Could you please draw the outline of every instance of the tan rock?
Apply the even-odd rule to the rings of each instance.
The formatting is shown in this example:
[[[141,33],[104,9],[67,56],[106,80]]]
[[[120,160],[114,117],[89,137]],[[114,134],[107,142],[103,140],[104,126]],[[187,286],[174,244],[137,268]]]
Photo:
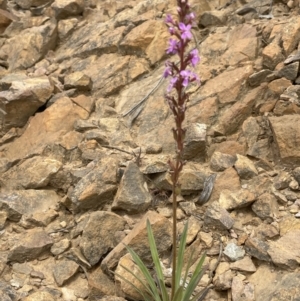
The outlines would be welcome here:
[[[84,1],[82,0],[55,0],[53,4],[51,6],[55,13],[55,16],[57,20],[61,19],[76,15],[78,15],[82,13],[84,9]]]
[[[43,25],[25,29],[19,35],[15,35],[11,38],[6,41],[7,53],[8,56],[9,70],[26,69],[32,66],[42,58],[43,58],[46,53],[54,48],[56,44],[57,34],[57,24],[51,21],[47,21]]]
[[[40,157],[36,156],[25,161],[21,164],[12,168],[1,176],[1,180],[3,187],[7,187],[10,189],[17,189],[21,187],[28,189],[44,188],[48,185],[50,181],[52,176],[58,172],[62,166],[61,162],[57,160],[45,157]]]
[[[26,236],[25,234],[19,234],[17,240],[15,244],[8,254],[7,261],[20,262],[29,261],[37,259],[41,256],[49,253],[50,249],[53,244],[53,240],[48,236],[44,230],[37,229],[27,230]]]
[[[297,16],[293,16],[288,23],[283,26],[282,33],[282,43],[283,49],[286,55],[289,55],[296,47],[300,39],[300,18]]]
[[[210,80],[206,83],[200,88],[200,92],[203,97],[209,97],[215,94],[217,95],[220,103],[222,104],[226,104],[235,102],[238,97],[240,90],[242,82],[248,78],[248,77],[253,71],[251,66],[245,66],[247,67],[237,68],[233,70],[224,72]],[[228,77],[232,79],[231,81],[228,81]]]
[[[213,191],[211,196],[210,201],[218,200],[222,191],[225,189],[228,189],[232,191],[235,191],[240,189],[240,182],[239,177],[237,173],[233,167],[227,169],[217,177],[215,182]]]
[[[75,104],[67,97],[63,97],[58,100],[50,107],[43,112],[35,115],[30,121],[28,126],[22,136],[18,139],[7,145],[6,150],[8,159],[12,161],[23,158],[30,155],[43,153],[42,152],[46,146],[56,142],[58,138],[62,136],[73,129],[74,121],[79,118],[88,118],[88,112]],[[40,129],[37,133],[36,129]]]
[[[230,263],[230,269],[235,270],[242,272],[252,273],[256,272],[256,268],[250,257],[246,256],[244,258],[239,260],[232,263]]]
[[[221,206],[227,210],[237,209],[249,206],[251,204],[256,200],[256,198],[255,194],[246,189],[239,189],[241,190],[235,192],[231,192],[231,190],[225,189],[220,194],[219,202]]]
[[[93,266],[98,263],[102,256],[115,247],[119,242],[115,236],[116,231],[123,231],[125,226],[125,220],[121,217],[113,213],[109,212],[102,211],[92,212],[87,223],[83,230],[82,237],[80,241],[80,247],[83,253],[83,254],[92,267]]]
[[[55,301],[54,295],[53,297],[50,293],[49,293],[45,291],[39,291],[37,292],[33,292],[35,293],[28,295],[30,296],[25,297],[24,301]]]
[[[117,264],[120,258],[126,253],[126,249],[124,245],[127,245],[134,249],[144,262],[144,263],[151,262],[151,257],[149,247],[147,234],[146,227],[146,222],[149,218],[155,238],[159,254],[162,254],[169,250],[171,243],[171,223],[167,219],[153,211],[148,211],[143,217],[123,240],[105,257],[101,264],[102,269],[105,270],[113,269]]]
[[[247,117],[251,115],[253,107],[258,97],[263,97],[263,95],[267,90],[261,86],[252,90],[240,101],[238,101],[228,109],[221,115],[219,116],[217,124],[214,128],[216,132],[217,132],[223,135],[228,135],[233,133],[237,131],[237,130],[242,124]]]
[[[298,125],[300,118],[298,115],[287,115],[279,117],[268,117],[273,131],[277,149],[279,153],[279,158],[286,162],[298,162],[300,159],[300,151],[298,145],[299,145],[300,133]]]
[[[11,80],[7,79],[10,83],[10,87],[8,90],[0,92],[0,104],[5,110],[6,114],[0,129],[5,130],[5,131],[13,127],[21,127],[25,125],[28,120],[30,116],[36,112],[38,108],[45,104],[50,97],[53,91],[53,86],[45,75],[44,77],[27,78],[27,77],[20,80],[16,76],[15,80]]]
[[[120,260],[119,263],[115,272],[115,278],[117,285],[122,292],[127,298],[138,300],[143,297],[136,291],[136,289],[120,277],[117,276],[119,275],[121,276],[127,280],[139,289],[143,291],[144,293],[146,292],[145,287],[141,284],[139,280],[144,281],[142,282],[146,283],[146,280],[136,263],[134,262],[129,254],[125,254]],[[123,266],[133,272],[135,276],[134,276],[128,272],[123,268]]]
[[[234,165],[235,168],[241,179],[249,179],[259,174],[254,164],[251,160],[244,156],[238,154],[237,156],[237,160]]]
[[[278,96],[284,92],[290,85],[291,87],[291,81],[284,78],[280,78],[272,81],[268,84],[268,89],[272,92],[277,96]]]
[[[86,91],[90,91],[92,88],[92,83],[91,78],[83,73],[83,72],[78,71],[67,75],[64,79],[64,85],[65,89],[69,89],[76,88],[77,90]]]
[[[103,272],[100,267],[98,267],[92,271],[89,275],[88,282],[90,290],[89,294],[89,298],[92,300],[96,300],[100,297],[104,300],[103,296],[108,295],[115,295],[115,283],[105,274]],[[119,301],[117,298],[116,301],[118,300]]]
[[[244,283],[243,280],[244,280],[244,276],[239,274],[237,276],[233,277],[232,282],[231,289],[232,301],[254,301],[256,300],[255,296],[255,292],[254,285],[251,283]]]
[[[236,156],[234,156],[226,154],[219,152],[214,152],[214,153],[211,158],[210,164],[210,168],[215,171],[224,171],[225,169],[233,166],[236,160]]]
[[[300,234],[300,230],[294,230],[289,232],[282,236],[279,240],[270,242],[270,247],[268,253],[271,257],[273,263],[282,268],[289,269],[296,269],[299,265],[299,240],[298,238]]]
[[[267,68],[273,70],[278,63],[284,60],[284,58],[281,47],[279,46],[277,41],[271,43],[264,48],[262,53],[263,61],[263,65]]]

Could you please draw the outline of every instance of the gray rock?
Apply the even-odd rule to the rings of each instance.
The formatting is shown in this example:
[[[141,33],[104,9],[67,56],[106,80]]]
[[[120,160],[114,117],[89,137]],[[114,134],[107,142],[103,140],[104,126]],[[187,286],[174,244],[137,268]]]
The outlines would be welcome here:
[[[258,175],[258,173],[254,164],[251,160],[244,156],[237,154],[237,160],[235,163],[235,168],[241,179],[250,179],[257,175]]]
[[[255,238],[248,238],[245,243],[245,249],[247,253],[248,254],[260,260],[269,262],[272,260],[271,259],[268,253],[269,248],[269,244],[268,243],[264,241],[254,237]]]
[[[75,16],[80,14],[83,12],[84,8],[84,1],[82,0],[55,0],[51,7],[52,7],[55,13],[55,16],[58,20],[66,18],[71,16]]]
[[[237,159],[236,156],[230,155],[215,151],[210,160],[210,168],[215,171],[223,171],[227,168],[232,167],[235,163]]]
[[[300,183],[300,167],[296,167],[293,171],[293,175],[295,179],[298,183],[299,185]]]
[[[115,247],[119,242],[115,236],[116,231],[123,231],[125,226],[125,220],[121,217],[113,213],[109,212],[102,211],[92,212],[83,232],[80,242],[80,247],[84,256],[92,266],[98,263],[102,256]]]
[[[239,260],[243,258],[245,254],[245,250],[243,248],[238,246],[234,243],[229,243],[225,248],[223,253],[232,261],[236,261]]]
[[[296,79],[298,74],[299,66],[299,62],[295,62],[291,64],[285,66],[277,72],[277,75],[280,77],[284,77],[289,80],[293,80],[292,81]]]
[[[279,213],[278,212],[278,206],[276,198],[272,194],[268,193],[263,193],[265,194],[260,195],[255,203],[251,207],[255,214],[262,219],[268,221],[266,222],[271,222],[274,220],[274,216]]]
[[[264,69],[257,72],[256,72],[249,76],[248,81],[251,86],[259,86],[261,83],[266,81],[266,77],[271,74],[272,74],[272,71],[267,69]]]
[[[186,160],[192,159],[197,160],[204,161],[206,157],[206,130],[207,126],[204,124],[197,123],[193,123],[187,127],[187,130],[185,140],[185,145],[183,157]]]
[[[200,17],[200,24],[205,27],[215,25],[222,25],[226,23],[227,19],[226,13],[223,12],[225,11],[205,11]]]
[[[56,264],[54,268],[53,275],[55,280],[58,285],[59,286],[63,286],[69,279],[75,275],[79,268],[79,265],[73,261],[69,260],[63,259]]]
[[[274,187],[278,190],[282,190],[289,187],[289,183],[291,182],[292,178],[290,174],[288,172],[284,171],[280,171],[278,175],[278,176],[275,177],[273,183],[274,183]]]
[[[234,223],[234,221],[231,217],[229,213],[223,208],[220,205],[217,201],[216,201],[211,204],[208,207],[205,214],[204,219],[204,225],[208,227],[215,227],[222,230],[227,230],[231,229]]]
[[[26,222],[38,223],[47,224],[47,212],[56,208],[61,198],[53,191],[49,190],[19,190],[17,191],[13,191],[0,193],[0,209],[7,212],[8,219],[17,222],[21,219]]]
[[[53,244],[53,246],[51,248],[51,253],[55,256],[60,254],[64,252],[70,247],[71,243],[69,239],[63,239]]]
[[[131,161],[126,168],[112,206],[112,210],[122,210],[126,211],[130,213],[136,213],[145,211],[149,207],[151,203],[151,197],[150,193],[146,190],[146,183],[141,172],[136,164]]]
[[[9,252],[7,259],[7,261],[18,262],[23,262],[37,259],[41,256],[50,253],[50,249],[53,244],[53,240],[47,235],[45,231],[38,229],[27,230],[26,235],[22,234],[17,235],[17,239],[13,247]]]

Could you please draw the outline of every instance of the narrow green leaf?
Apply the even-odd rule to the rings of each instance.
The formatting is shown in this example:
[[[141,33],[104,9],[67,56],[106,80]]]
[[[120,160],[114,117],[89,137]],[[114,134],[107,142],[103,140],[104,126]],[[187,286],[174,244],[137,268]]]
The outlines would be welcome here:
[[[150,296],[152,296],[152,298],[156,298],[155,297],[148,284],[148,282],[143,281],[138,277],[130,270],[126,267],[122,265],[120,265],[120,266],[137,279],[143,286],[147,291]],[[116,275],[120,276],[119,274],[115,273]],[[128,279],[124,280],[127,282],[126,280]]]
[[[154,296],[156,301],[160,301],[161,300],[158,289],[150,273],[147,268],[142,261],[135,251],[129,247],[125,245],[126,248],[131,255],[134,261],[138,266],[145,277],[147,282],[149,285]]]
[[[164,301],[169,301],[167,290],[165,285],[165,281],[158,253],[157,248],[155,241],[153,232],[151,226],[150,222],[147,218],[147,230],[149,243],[150,249],[156,272],[161,293],[163,300]]]
[[[124,281],[128,284],[132,286],[143,298],[146,301],[151,301],[154,299],[151,299],[144,294],[138,287],[131,282],[129,281],[125,278],[119,274],[115,272],[113,272],[113,273]],[[127,270],[126,268],[122,266],[124,268]]]
[[[184,286],[187,280],[189,270],[192,265],[192,261],[195,251],[195,249],[193,248],[189,257],[185,272],[185,274],[183,278],[183,286]]]
[[[182,272],[184,258],[184,254],[186,245],[187,233],[188,227],[188,223],[186,223],[183,231],[181,236],[178,253],[177,260],[176,270],[175,279],[175,286],[174,291],[176,292],[180,285],[181,276]]]
[[[191,296],[199,282],[203,275],[205,271],[206,270],[202,268],[205,258],[206,254],[204,254],[199,261],[194,271],[186,289],[185,288],[184,296],[182,301],[189,301]]]
[[[179,287],[175,293],[172,301],[182,301],[183,294],[184,290],[183,286],[179,286]]]

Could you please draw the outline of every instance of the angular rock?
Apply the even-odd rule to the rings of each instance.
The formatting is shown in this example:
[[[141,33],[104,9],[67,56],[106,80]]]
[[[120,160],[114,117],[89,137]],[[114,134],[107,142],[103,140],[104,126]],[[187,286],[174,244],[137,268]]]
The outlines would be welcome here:
[[[60,20],[58,23],[58,36],[60,41],[65,41],[76,28],[76,27],[78,23],[79,22],[77,18],[70,18],[72,19]]]
[[[225,248],[223,253],[232,261],[236,261],[242,259],[244,257],[245,253],[244,249],[242,247],[238,246],[234,243],[229,243]]]
[[[46,291],[37,291],[24,298],[24,301],[56,301],[55,297],[48,292]]]
[[[185,139],[185,146],[184,151],[183,158],[187,160],[193,159],[196,160],[205,161],[206,155],[206,128],[207,128],[205,124],[194,123],[190,125],[187,128]]]
[[[102,271],[100,267],[98,267],[92,271],[89,276],[88,280],[89,288],[90,288],[89,295],[90,300],[99,300],[100,297],[102,299],[100,300],[105,300],[104,296],[109,295],[114,295],[115,293],[115,283]],[[124,300],[120,300],[116,299],[115,301],[122,301]],[[114,298],[113,300],[110,301],[114,301]],[[119,297],[114,297],[117,298]]]
[[[56,45],[57,33],[57,23],[50,20],[40,26],[36,26],[29,28],[27,28],[20,33],[7,40],[4,46],[8,57],[9,70],[26,69],[32,66],[37,62],[44,57],[44,56],[48,51],[53,49]]]
[[[124,210],[130,213],[136,213],[145,211],[149,207],[151,203],[151,196],[145,187],[145,181],[142,174],[137,166],[134,162],[130,162],[126,168],[112,206],[112,210]]]
[[[14,191],[4,192],[0,193],[0,209],[7,212],[7,218],[12,221],[17,222],[22,218],[22,220],[29,223],[31,222],[36,225],[40,223],[45,226],[47,223],[47,215],[45,215],[45,212],[55,209],[58,205],[60,198],[54,191],[48,190],[20,190]]]
[[[276,41],[274,42],[269,44],[264,48],[262,53],[263,61],[263,66],[271,70],[275,70],[274,69],[278,63],[282,62],[284,59],[284,58],[281,47],[278,45]]]
[[[292,177],[291,176],[288,172],[284,171],[279,171],[279,174],[274,178],[273,182],[274,188],[278,190],[282,190],[288,188],[291,181],[292,181]]]
[[[300,167],[296,167],[293,171],[293,175],[296,181],[300,184]]]
[[[31,116],[36,112],[38,108],[45,104],[50,97],[53,91],[53,85],[49,81],[48,77],[36,77],[34,78],[25,78],[21,80],[16,79],[10,81],[10,87],[5,91],[0,92],[0,106],[5,109],[6,114],[1,125],[1,129],[6,131],[13,127],[21,127],[25,125],[29,118]]]
[[[254,164],[251,160],[244,156],[237,154],[237,161],[236,161],[234,166],[241,179],[250,179],[259,174],[258,173]]]
[[[87,118],[89,114],[86,110],[75,104],[67,96],[59,99],[51,106],[44,111],[36,115],[31,119],[22,136],[10,143],[6,146],[7,154],[7,158],[11,161],[13,161],[37,154],[41,154],[47,145],[53,144],[58,141],[60,137],[64,136],[67,132],[73,130],[74,121],[79,118]],[[36,129],[40,129],[37,134]]]
[[[265,82],[268,75],[272,74],[272,71],[268,69],[264,69],[262,70],[261,70],[252,74],[248,79],[250,85],[253,86],[258,86],[263,82]]]
[[[223,114],[219,116],[217,124],[214,128],[215,132],[216,132],[222,135],[229,135],[237,131],[247,117],[251,115],[254,106],[258,98],[258,97],[262,97],[266,90],[265,88],[260,86],[248,92],[244,98],[234,104],[227,110]]]
[[[225,189],[228,189],[232,191],[236,191],[240,189],[240,180],[238,175],[235,169],[231,167],[227,169],[217,177],[215,181],[214,186],[210,200],[213,201],[218,200],[222,191]]]
[[[96,209],[103,205],[110,200],[112,200],[115,193],[117,189],[117,177],[116,173],[118,165],[118,160],[109,157],[100,161],[97,167],[96,167],[90,172],[81,179],[76,185],[70,195],[73,210],[77,211],[81,210]]]
[[[22,234],[19,234],[15,243],[13,247],[8,254],[7,261],[18,262],[22,262],[29,261],[37,259],[41,256],[49,253],[50,249],[53,244],[53,240],[47,235],[45,231],[38,229],[33,229],[27,231],[26,235]]]
[[[285,162],[290,163],[300,162],[300,150],[298,146],[300,142],[300,132],[298,124],[300,120],[300,116],[296,115],[284,115],[286,116],[274,117],[269,117],[270,122],[279,155],[279,158]]]
[[[220,262],[216,270],[215,277],[214,275],[213,282],[214,284],[218,290],[226,290],[230,288],[231,286],[233,275],[233,274],[230,270],[229,264],[226,262]]]
[[[78,71],[67,75],[64,79],[64,88],[66,89],[70,89],[75,88],[79,91],[88,91],[92,90],[92,86],[93,84],[91,78],[83,73],[83,72]]]
[[[252,66],[245,66],[247,67],[237,68],[233,70],[223,72],[207,82],[200,88],[199,93],[205,98],[210,96],[217,95],[221,104],[226,104],[235,102],[239,94],[241,88],[241,84],[253,71]],[[228,81],[228,77],[232,79],[231,81]],[[232,119],[231,122],[232,124]]]
[[[244,258],[234,262],[230,263],[230,269],[232,270],[236,270],[241,272],[252,273],[256,272],[256,268],[250,257],[246,256]]]
[[[243,283],[244,277],[243,275],[238,275],[234,277],[233,276],[231,288],[232,301],[254,301],[256,300],[255,295],[255,289],[253,284],[251,283]]]
[[[210,205],[208,207],[205,214],[204,219],[204,225],[208,227],[214,227],[221,230],[227,230],[231,229],[234,223],[234,221],[231,217],[229,213],[223,208],[221,207],[219,203],[215,201]]]
[[[278,215],[278,206],[276,198],[271,194],[269,193],[265,193],[261,195],[260,195],[255,203],[251,207],[255,214],[261,218],[261,219],[265,220],[270,223],[274,220],[274,215],[275,217],[277,213]]]
[[[299,16],[293,16],[288,23],[283,26],[282,31],[282,46],[284,51],[287,56],[291,54],[291,53],[296,47],[300,39],[300,20]]]
[[[210,160],[210,168],[215,171],[223,171],[228,168],[233,166],[236,161],[236,156],[234,156],[215,151],[212,156]]]
[[[53,272],[54,278],[58,286],[62,286],[71,278],[75,275],[79,268],[79,265],[73,261],[64,259],[60,261],[56,264]]]
[[[69,239],[63,239],[53,244],[53,246],[51,248],[51,253],[55,256],[61,254],[67,250],[70,247],[71,243]]]
[[[291,64],[285,66],[276,73],[279,77],[283,77],[289,80],[293,81],[297,78],[298,74],[299,66],[299,62],[295,62]]]
[[[274,264],[282,268],[289,269],[295,269],[299,266],[300,262],[299,258],[300,248],[299,249],[300,243],[299,238],[300,230],[292,230],[281,237],[279,240],[270,242],[270,249],[269,247],[268,252]]]
[[[227,189],[226,189],[221,192],[221,194],[219,200],[220,205],[227,210],[238,209],[249,206],[250,205],[256,200],[256,195],[247,189],[240,189],[239,191],[233,192]]]
[[[31,189],[44,188],[50,183],[51,177],[57,173],[61,169],[62,165],[60,161],[53,159],[45,157],[37,156],[26,160],[18,166],[15,166],[8,171],[3,174],[0,179],[2,183],[2,186],[11,189],[16,189],[20,188]]]
[[[121,51],[127,54],[138,53],[140,54],[145,53],[150,61],[152,65],[161,59],[164,55],[165,49],[167,46],[167,39],[168,33],[166,28],[161,21],[149,20],[131,30],[125,37],[119,46]]]
[[[160,215],[153,211],[148,211],[138,223],[134,227],[126,237],[105,257],[101,264],[101,268],[105,271],[112,269],[116,266],[119,260],[122,256],[126,254],[126,249],[124,245],[127,245],[134,249],[144,262],[145,263],[152,261],[149,246],[146,228],[146,223],[147,219],[149,220],[153,231],[157,246],[159,254],[164,254],[170,248],[171,244],[171,237],[172,227],[170,222],[164,217]]]
[[[142,280],[144,282],[146,282],[146,280],[138,266],[132,259],[130,255],[131,254],[125,254],[120,260],[118,265],[116,269],[116,274],[115,276],[116,284],[120,291],[125,294],[125,297],[131,299],[135,300],[139,300],[144,297],[142,297],[139,292],[137,292],[135,288],[127,282],[122,279],[122,278],[117,276],[119,275],[126,279],[127,280],[139,289],[144,293],[146,293],[146,289],[145,288],[138,279]],[[123,266],[133,272],[135,276],[126,271],[123,267]],[[138,278],[137,280],[136,276],[135,278],[136,275]]]
[[[93,266],[98,263],[102,256],[115,247],[119,242],[114,234],[118,231],[123,231],[125,226],[125,220],[121,217],[113,213],[104,211],[98,211],[90,214],[89,220],[83,230],[82,237],[80,241],[80,247],[83,253],[83,254],[92,267]]]
[[[226,13],[225,15],[223,11],[205,11],[200,17],[200,24],[205,27],[215,25],[223,25],[226,23],[227,19]]]
[[[57,20],[58,20],[70,17],[70,16],[74,16],[78,15],[82,13],[84,9],[84,1],[82,0],[55,0],[53,4],[51,6],[55,13],[55,16]]]
[[[264,241],[254,237],[255,238],[248,238],[245,243],[245,249],[247,253],[248,254],[260,260],[269,262],[272,260],[271,259],[268,253],[269,248],[269,244]]]

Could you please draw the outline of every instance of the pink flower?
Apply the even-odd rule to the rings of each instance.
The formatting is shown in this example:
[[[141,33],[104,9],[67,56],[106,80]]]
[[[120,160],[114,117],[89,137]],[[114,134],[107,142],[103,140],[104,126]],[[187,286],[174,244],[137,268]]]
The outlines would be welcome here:
[[[180,22],[179,24],[179,28],[181,32],[181,37],[184,41],[189,40],[193,39],[192,38],[192,35],[190,31],[191,30],[191,26],[190,24],[186,25],[184,23]]]
[[[166,51],[167,54],[176,54],[178,51],[178,41],[174,39],[170,39],[169,42],[169,46]]]
[[[200,59],[199,54],[197,49],[194,49],[190,52],[189,57],[190,61],[192,66],[195,67],[200,61]]]

